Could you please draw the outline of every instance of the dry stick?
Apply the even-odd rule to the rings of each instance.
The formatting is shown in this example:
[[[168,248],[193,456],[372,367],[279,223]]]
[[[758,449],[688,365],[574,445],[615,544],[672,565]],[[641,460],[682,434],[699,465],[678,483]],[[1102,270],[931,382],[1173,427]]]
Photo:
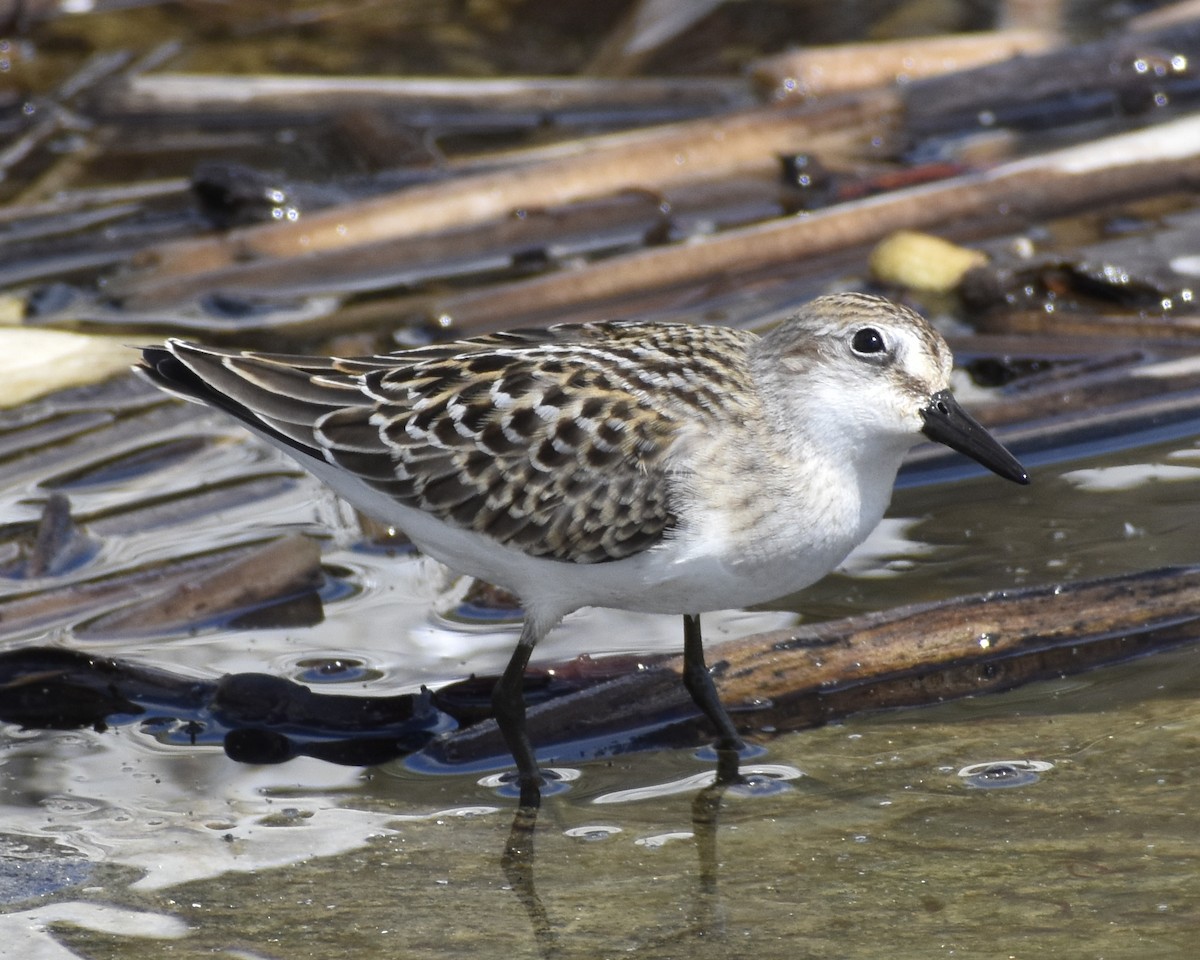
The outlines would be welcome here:
[[[94,210],[106,207],[117,208],[120,212],[114,215],[122,215],[125,209],[136,209],[136,204],[187,192],[190,186],[189,181],[182,178],[173,178],[106,187],[71,189],[65,189],[51,200],[7,204],[0,209],[0,224],[36,219],[48,218],[83,210]]]
[[[393,110],[415,111],[434,118],[447,109],[466,110],[475,115],[509,110],[542,115],[615,106],[651,108],[682,100],[709,104],[749,102],[751,97],[744,81],[718,78],[635,78],[618,80],[595,78],[523,77],[480,79],[425,77],[386,78],[261,75],[243,76],[173,73],[162,73],[132,78],[122,89],[112,91],[101,106],[104,113],[252,112],[256,114],[302,110],[312,112],[378,107]]]
[[[751,76],[762,91],[775,98],[856,91],[958,71],[1005,60],[1017,55],[1041,53],[1060,44],[1060,38],[1051,32],[1035,30],[1008,30],[948,36],[909,38],[885,42],[852,44],[801,49],[762,59],[751,66]]]
[[[1200,0],[1184,0],[1131,18],[1126,26],[1132,31],[1152,31],[1194,20],[1200,17]]]
[[[841,205],[821,211],[734,230],[671,247],[649,249],[535,279],[465,292],[437,301],[436,312],[471,332],[537,313],[554,313],[581,303],[632,295],[649,289],[703,282],[755,267],[793,262],[846,247],[870,243],[900,228],[928,229],[974,217],[1048,217],[1076,209],[1187,186],[1200,177],[1200,118],[1194,116],[999,166],[988,172],[974,173]]]
[[[254,257],[284,257],[414,235],[504,216],[518,209],[560,204],[626,189],[662,187],[771,165],[777,155],[812,149],[818,137],[833,135],[862,140],[867,125],[873,134],[884,133],[885,119],[900,108],[895,93],[881,92],[814,108],[792,106],[754,109],[736,114],[581,140],[571,154],[533,165],[408,188],[401,192],[316,213],[295,223],[247,227],[221,236],[164,244],[144,256],[156,276],[195,274]]]
[[[139,283],[127,289],[121,311],[127,318],[131,311],[150,311],[220,291],[246,291],[265,296],[312,296],[314,292],[345,293],[356,290],[358,278],[372,276],[374,286],[415,283],[462,272],[475,273],[508,266],[516,255],[527,250],[558,248],[609,233],[621,233],[631,240],[665,224],[667,217],[660,208],[660,201],[648,193],[628,193],[558,209],[554,209],[458,229],[331,250],[299,258],[257,260],[186,277],[172,276]]]

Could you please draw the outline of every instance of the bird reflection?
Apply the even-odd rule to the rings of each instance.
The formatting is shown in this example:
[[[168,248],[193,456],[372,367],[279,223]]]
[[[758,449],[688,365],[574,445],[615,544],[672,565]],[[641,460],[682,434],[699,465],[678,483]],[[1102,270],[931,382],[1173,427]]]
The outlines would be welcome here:
[[[715,781],[699,791],[691,803],[692,835],[699,862],[698,886],[692,907],[688,912],[696,936],[712,937],[723,931],[722,914],[718,897],[718,880],[719,864],[717,836],[723,799],[729,788],[747,782],[739,769],[739,753],[733,750],[718,750],[717,755],[717,773]],[[535,837],[540,806],[540,801],[520,804],[516,809],[501,859],[501,868],[505,878],[527,914],[539,955],[546,960],[563,956],[563,946],[536,887],[536,852]]]

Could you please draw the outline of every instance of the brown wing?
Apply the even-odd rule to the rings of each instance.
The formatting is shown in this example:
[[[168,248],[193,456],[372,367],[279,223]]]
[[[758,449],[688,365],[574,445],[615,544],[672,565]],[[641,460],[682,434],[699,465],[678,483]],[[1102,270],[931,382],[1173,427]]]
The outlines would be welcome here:
[[[747,387],[744,367],[738,363],[750,334],[720,328],[617,323],[568,326],[467,340],[378,357],[344,360],[218,351],[177,342],[146,351],[143,365],[162,386],[218,406],[291,446],[338,465],[400,502],[536,555],[577,562],[599,562],[629,556],[657,543],[676,521],[670,502],[669,451],[681,428],[690,421],[705,421]]]

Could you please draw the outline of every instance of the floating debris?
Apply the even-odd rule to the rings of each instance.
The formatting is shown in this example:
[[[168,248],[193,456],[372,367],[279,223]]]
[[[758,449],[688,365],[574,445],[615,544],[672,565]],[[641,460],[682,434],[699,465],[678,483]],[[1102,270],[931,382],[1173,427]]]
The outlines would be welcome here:
[[[127,342],[115,337],[97,336],[50,330],[40,330],[16,327],[0,327],[0,407],[19,405],[37,397],[75,386],[102,381],[128,370],[132,353]]]
[[[911,289],[941,293],[956,289],[968,271],[986,264],[989,258],[980,251],[959,246],[932,235],[910,231],[899,231],[878,244],[870,255],[869,266],[875,278],[882,282]]]

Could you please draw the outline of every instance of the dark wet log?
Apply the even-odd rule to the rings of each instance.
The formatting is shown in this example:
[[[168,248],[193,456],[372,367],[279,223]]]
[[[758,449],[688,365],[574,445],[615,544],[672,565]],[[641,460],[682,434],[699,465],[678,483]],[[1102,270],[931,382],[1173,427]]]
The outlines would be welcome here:
[[[435,707],[430,693],[380,698],[313,693],[301,684],[263,674],[236,674],[209,681],[182,676],[160,668],[50,647],[28,647],[0,652],[0,720],[40,729],[105,728],[109,722],[128,722],[151,714],[155,730],[178,728],[164,739],[181,747],[220,742],[232,758],[247,763],[279,763],[303,754],[353,766],[380,763],[421,748],[434,736],[453,725],[453,721]]]
[[[1026,683],[1076,673],[1200,640],[1200,567],[1153,571],[1094,581],[965,597],[755,636],[711,647],[707,655],[719,690],[742,730],[795,730],[816,726],[859,712],[938,703],[944,700],[1009,689]],[[701,742],[710,737],[679,681],[677,658],[529,710],[531,740],[560,760],[580,756],[578,744],[585,741],[590,755],[659,743]],[[474,762],[485,756],[503,756],[504,748],[494,724],[489,722],[432,743],[426,752],[441,762]]]
[[[767,701],[753,720],[791,730],[816,725],[851,712],[921,704],[1010,688],[1037,680],[1053,678],[1188,643],[1200,639],[1200,567],[1186,567],[1025,590],[1003,591],[898,609],[839,622],[766,634],[718,646],[710,654],[721,693],[730,703]]]
[[[1120,32],[1104,40],[1029,57],[1015,57],[1007,61],[952,75],[915,82],[905,89],[906,129],[915,138],[1005,127],[1035,130],[1058,130],[1069,124],[1123,117],[1151,117],[1169,102],[1177,106],[1194,103],[1200,92],[1196,65],[1200,60],[1200,20],[1148,32]]]
[[[313,593],[321,584],[320,549],[315,541],[300,534],[291,534],[251,550],[244,555],[194,578],[175,583],[171,588],[88,622],[74,631],[82,640],[151,635],[157,636],[195,630],[197,626],[231,618],[266,605],[276,605],[304,594]]]
[[[66,583],[52,581],[50,590],[42,583],[29,584],[22,593],[8,583],[0,603],[0,642],[29,636],[39,631],[71,623],[79,638],[102,639],[116,634],[124,608],[139,613],[120,629],[121,636],[130,633],[189,633],[205,627],[214,627],[255,610],[313,592],[315,576],[310,566],[303,566],[297,571],[288,566],[277,567],[289,574],[281,579],[264,568],[264,548],[267,561],[272,559],[271,546],[259,542],[177,557],[159,563],[112,571]],[[231,571],[252,582],[239,584],[238,580],[219,592],[215,592],[232,576]],[[320,621],[320,607],[305,620],[310,624]],[[272,589],[264,590],[252,581],[257,577]],[[168,604],[159,612],[155,607],[166,600]]]
[[[1200,567],[1187,567],[1061,585],[964,597],[754,636],[712,647],[709,654],[718,687],[743,731],[796,731],[861,712],[938,703],[1075,673],[1195,642],[1200,636]],[[426,747],[412,765],[427,770],[506,763],[507,750],[490,719],[431,741],[429,737],[448,728],[447,714],[469,725],[478,715],[491,681],[481,678],[428,694],[365,698],[318,694],[290,681],[255,674],[237,675],[206,683],[136,664],[41,648],[19,648],[0,655],[0,717],[33,726],[96,725],[146,709],[190,723],[210,740],[224,738],[231,755],[252,762],[275,762],[305,753],[344,763],[374,763]],[[565,663],[550,678],[534,671],[528,679],[532,699],[543,701],[529,711],[530,735],[546,758],[577,760],[632,750],[696,744],[711,736],[679,680],[679,658],[638,661],[627,657]],[[63,698],[75,705],[64,714]]]

